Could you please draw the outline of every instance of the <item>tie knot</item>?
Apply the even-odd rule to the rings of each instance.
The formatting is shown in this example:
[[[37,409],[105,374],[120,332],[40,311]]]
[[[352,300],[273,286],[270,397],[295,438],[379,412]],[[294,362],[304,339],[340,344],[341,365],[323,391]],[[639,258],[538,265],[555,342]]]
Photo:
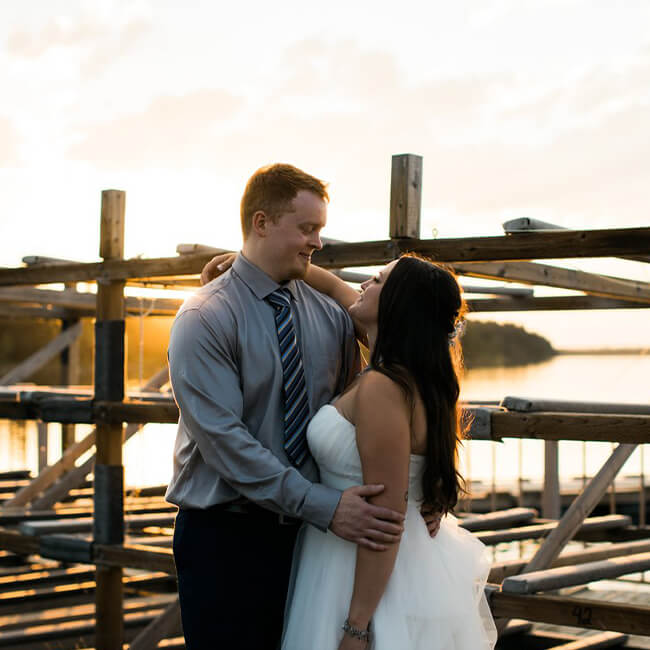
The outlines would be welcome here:
[[[290,301],[291,295],[288,289],[284,288],[277,289],[267,296],[267,301],[273,306],[277,309],[286,308],[290,308]]]

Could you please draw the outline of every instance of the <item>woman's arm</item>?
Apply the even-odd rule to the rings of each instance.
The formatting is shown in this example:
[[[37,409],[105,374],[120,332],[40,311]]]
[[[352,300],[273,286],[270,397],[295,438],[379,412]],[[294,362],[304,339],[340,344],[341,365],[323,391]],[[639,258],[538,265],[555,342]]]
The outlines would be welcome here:
[[[370,371],[362,378],[355,399],[355,417],[357,441],[362,465],[364,483],[377,483],[385,486],[383,493],[369,499],[373,504],[384,506],[405,513],[407,504],[410,445],[410,425],[409,408],[404,394],[397,384],[379,372]],[[349,610],[349,623],[356,628],[366,629],[380,600],[393,569],[399,545],[393,543],[385,552],[372,552],[358,546],[354,588]]]

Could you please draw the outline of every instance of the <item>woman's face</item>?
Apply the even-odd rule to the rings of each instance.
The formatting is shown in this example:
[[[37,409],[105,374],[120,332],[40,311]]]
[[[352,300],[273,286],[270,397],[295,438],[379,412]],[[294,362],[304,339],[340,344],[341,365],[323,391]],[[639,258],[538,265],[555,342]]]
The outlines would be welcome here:
[[[357,301],[350,306],[349,310],[352,316],[362,323],[367,326],[376,325],[378,316],[379,297],[384,284],[398,260],[394,260],[373,277],[361,284],[361,292]]]

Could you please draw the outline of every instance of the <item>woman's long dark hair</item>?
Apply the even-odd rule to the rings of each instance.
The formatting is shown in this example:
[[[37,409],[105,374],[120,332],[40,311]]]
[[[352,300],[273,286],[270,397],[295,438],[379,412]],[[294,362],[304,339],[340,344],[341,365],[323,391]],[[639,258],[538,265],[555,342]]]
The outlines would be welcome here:
[[[406,255],[401,257],[390,273],[381,291],[378,309],[377,337],[370,362],[372,367],[395,381],[403,389],[410,404],[414,406],[417,391],[426,408],[427,428],[426,458],[423,479],[424,506],[428,509],[446,513],[456,505],[459,491],[465,491],[464,482],[458,471],[458,444],[463,435],[458,399],[460,390],[459,375],[462,364],[460,343],[454,333],[466,310],[461,290],[453,273],[437,264],[414,255]]]

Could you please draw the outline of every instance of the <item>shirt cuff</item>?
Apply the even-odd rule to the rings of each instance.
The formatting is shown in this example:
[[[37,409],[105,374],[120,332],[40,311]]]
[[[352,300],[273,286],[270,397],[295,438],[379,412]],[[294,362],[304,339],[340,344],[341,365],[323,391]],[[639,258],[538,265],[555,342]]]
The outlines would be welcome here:
[[[303,504],[301,518],[324,532],[328,529],[340,500],[342,492],[333,488],[328,487],[320,483],[313,483],[307,492]]]

